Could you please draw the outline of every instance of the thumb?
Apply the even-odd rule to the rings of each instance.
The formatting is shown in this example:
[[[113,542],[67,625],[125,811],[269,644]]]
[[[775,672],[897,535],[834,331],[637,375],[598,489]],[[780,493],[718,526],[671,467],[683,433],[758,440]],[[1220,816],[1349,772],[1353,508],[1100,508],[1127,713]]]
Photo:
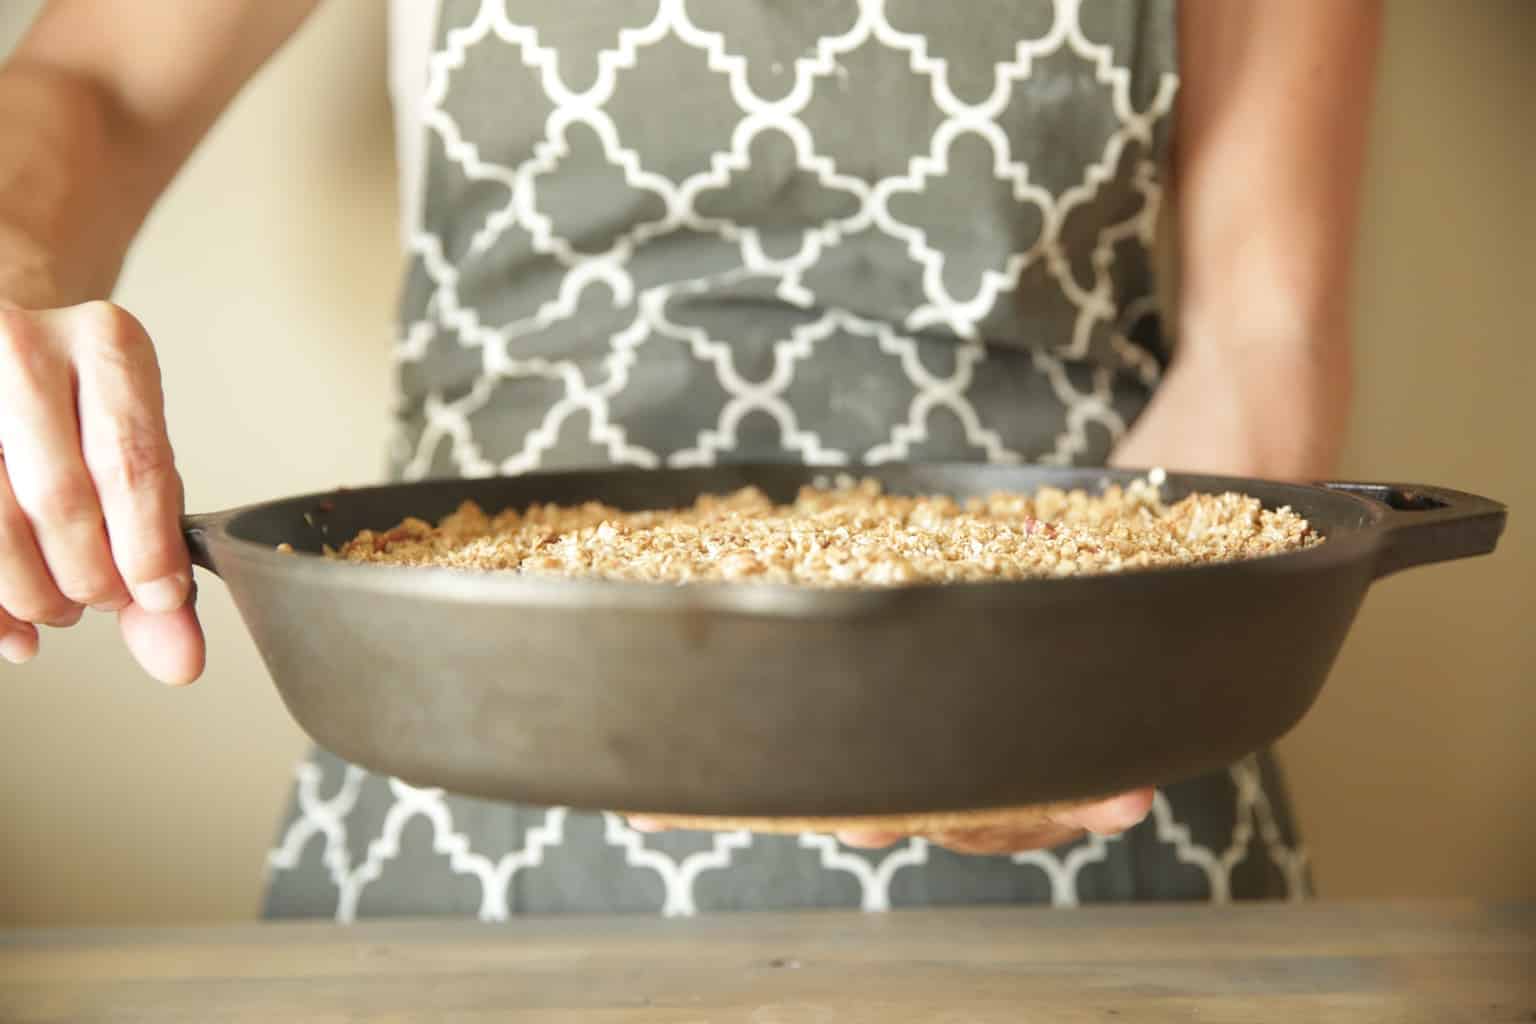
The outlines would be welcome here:
[[[169,685],[179,686],[190,683],[200,676],[205,665],[206,651],[204,637],[192,599],[182,607],[171,612],[155,613],[147,611],[135,604],[128,605],[119,612],[119,626],[124,642],[135,659],[152,677]]]

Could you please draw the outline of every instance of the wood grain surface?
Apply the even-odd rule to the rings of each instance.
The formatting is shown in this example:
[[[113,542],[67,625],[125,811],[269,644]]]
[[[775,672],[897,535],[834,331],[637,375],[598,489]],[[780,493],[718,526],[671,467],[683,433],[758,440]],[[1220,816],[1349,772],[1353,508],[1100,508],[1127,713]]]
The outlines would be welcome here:
[[[684,1022],[946,1024],[1137,1021],[1536,1022],[1536,907],[1314,904],[1225,907],[1156,906],[1067,910],[1004,908],[908,911],[877,915],[837,912],[720,915],[677,921],[638,916],[523,918],[504,924],[398,920],[360,924],[256,924],[210,928],[0,932],[0,1020],[12,1024],[66,1021],[328,1022],[503,1021]]]

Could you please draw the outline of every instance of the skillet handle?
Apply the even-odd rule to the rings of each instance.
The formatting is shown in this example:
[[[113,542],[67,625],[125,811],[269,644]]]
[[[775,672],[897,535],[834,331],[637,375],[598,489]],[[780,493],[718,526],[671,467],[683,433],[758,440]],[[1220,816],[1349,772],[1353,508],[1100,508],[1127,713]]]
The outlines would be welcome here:
[[[1507,513],[1504,504],[1477,495],[1429,485],[1344,482],[1323,482],[1320,486],[1350,494],[1388,506],[1382,524],[1386,537],[1374,571],[1377,579],[1414,566],[1487,554],[1494,550],[1506,524]]]
[[[217,515],[203,514],[182,516],[181,525],[184,539],[187,545],[193,564],[218,575],[207,541],[209,534],[221,517]]]

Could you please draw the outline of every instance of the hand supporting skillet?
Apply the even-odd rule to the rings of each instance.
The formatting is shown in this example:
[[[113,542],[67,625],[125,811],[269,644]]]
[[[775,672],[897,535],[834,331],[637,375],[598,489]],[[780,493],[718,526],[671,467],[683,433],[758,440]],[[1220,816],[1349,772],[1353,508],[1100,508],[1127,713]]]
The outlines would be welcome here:
[[[1153,789],[1144,788],[1101,801],[1064,808],[1042,823],[1038,814],[1032,814],[1015,824],[1001,823],[975,828],[962,828],[923,833],[920,837],[959,853],[981,855],[1009,854],[1056,847],[1072,841],[1089,832],[1106,836],[1116,835],[1138,824],[1149,813],[1154,797]],[[835,833],[837,839],[846,845],[859,848],[879,848],[889,846],[910,837],[908,833],[892,831],[842,831]],[[652,820],[638,816],[627,819],[636,831],[651,833],[665,830]]]

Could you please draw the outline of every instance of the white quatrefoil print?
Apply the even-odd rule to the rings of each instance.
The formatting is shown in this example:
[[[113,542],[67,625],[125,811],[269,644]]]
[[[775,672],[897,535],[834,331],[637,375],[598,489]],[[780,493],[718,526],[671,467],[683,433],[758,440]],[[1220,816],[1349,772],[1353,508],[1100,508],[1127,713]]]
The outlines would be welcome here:
[[[420,104],[426,184],[417,222],[407,228],[410,266],[402,302],[396,471],[402,477],[491,475],[588,465],[684,466],[750,458],[840,465],[923,458],[1099,463],[1145,401],[1167,354],[1157,318],[1151,249],[1161,195],[1160,171],[1176,89],[1168,2],[1000,0],[951,5],[912,0],[566,2],[534,3],[443,3]]]

